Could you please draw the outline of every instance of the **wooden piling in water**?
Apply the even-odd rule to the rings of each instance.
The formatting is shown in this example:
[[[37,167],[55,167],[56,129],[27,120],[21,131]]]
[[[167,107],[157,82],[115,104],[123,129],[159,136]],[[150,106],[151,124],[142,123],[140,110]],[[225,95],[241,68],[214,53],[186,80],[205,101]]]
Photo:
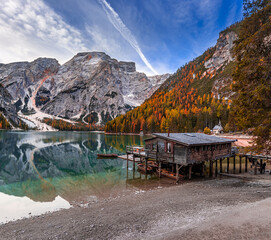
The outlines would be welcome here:
[[[260,174],[263,174],[263,169],[262,168],[263,164],[263,160],[261,158],[260,160]]]
[[[222,167],[222,161],[223,159],[221,157],[220,162],[220,173],[222,173],[223,172]]]
[[[242,171],[242,156],[239,156],[239,173],[243,172]]]
[[[135,156],[133,154],[133,170],[135,170]],[[128,163],[128,160],[127,161]]]

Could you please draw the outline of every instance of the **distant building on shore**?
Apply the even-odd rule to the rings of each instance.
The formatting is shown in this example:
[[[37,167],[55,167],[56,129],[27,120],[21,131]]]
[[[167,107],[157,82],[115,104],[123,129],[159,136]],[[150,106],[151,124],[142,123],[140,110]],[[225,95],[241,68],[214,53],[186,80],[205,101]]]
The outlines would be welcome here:
[[[218,134],[216,135],[223,133],[223,128],[221,124],[221,123],[220,119],[218,125],[215,125],[212,131],[213,134]]]

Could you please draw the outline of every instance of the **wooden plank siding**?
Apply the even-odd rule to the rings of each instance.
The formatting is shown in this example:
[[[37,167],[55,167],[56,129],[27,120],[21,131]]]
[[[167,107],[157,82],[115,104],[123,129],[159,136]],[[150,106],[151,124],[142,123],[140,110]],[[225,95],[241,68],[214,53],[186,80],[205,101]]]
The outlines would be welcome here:
[[[231,152],[231,144],[227,143],[226,144],[208,145],[199,146],[193,147],[189,147],[188,150],[187,163],[195,163],[204,161],[215,160],[221,158],[230,156]]]
[[[186,165],[197,163],[200,163],[204,161],[214,160],[230,156],[231,152],[231,143],[222,143],[205,145],[193,146],[189,146],[183,145],[179,143],[157,137],[158,138],[146,139],[145,141],[146,147],[145,145],[147,157],[150,158],[155,159],[159,161],[165,161],[171,163]]]

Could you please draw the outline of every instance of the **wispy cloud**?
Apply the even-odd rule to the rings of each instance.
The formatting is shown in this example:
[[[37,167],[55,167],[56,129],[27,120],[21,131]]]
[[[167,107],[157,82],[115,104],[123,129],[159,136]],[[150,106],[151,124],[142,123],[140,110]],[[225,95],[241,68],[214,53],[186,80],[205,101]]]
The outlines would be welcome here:
[[[81,51],[86,50],[83,38],[78,30],[64,22],[62,18],[58,15],[41,0],[37,0],[33,1],[29,0],[0,0],[0,34],[1,58],[7,61],[29,60],[41,56],[47,56],[56,57],[62,60],[67,60],[68,55],[70,57],[77,51]]]
[[[157,72],[152,66],[146,58],[141,49],[137,41],[131,32],[123,22],[119,16],[106,0],[99,0],[109,20],[112,24],[129,43],[136,51],[139,55],[142,60],[146,65],[154,74],[158,74]]]

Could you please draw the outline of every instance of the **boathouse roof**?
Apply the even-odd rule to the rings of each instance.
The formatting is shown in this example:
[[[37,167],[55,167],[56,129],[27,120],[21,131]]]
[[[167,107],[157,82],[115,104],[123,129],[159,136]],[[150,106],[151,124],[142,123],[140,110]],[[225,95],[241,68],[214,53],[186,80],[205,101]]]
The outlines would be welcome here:
[[[223,138],[209,135],[200,133],[170,133],[168,137],[168,133],[153,133],[154,136],[157,137],[179,143],[183,145],[190,146],[205,145],[220,144],[229,143],[237,141],[237,140]],[[146,139],[145,141],[146,141],[150,139]]]

